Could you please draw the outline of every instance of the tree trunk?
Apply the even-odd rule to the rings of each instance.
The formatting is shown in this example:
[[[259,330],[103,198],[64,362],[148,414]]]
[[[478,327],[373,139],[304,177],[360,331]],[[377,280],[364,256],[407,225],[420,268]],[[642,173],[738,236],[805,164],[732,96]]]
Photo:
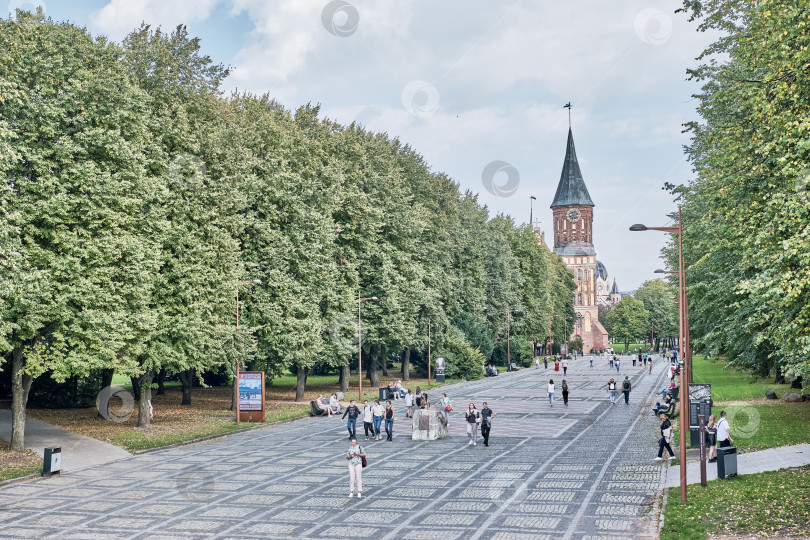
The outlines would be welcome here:
[[[107,388],[107,387],[111,386],[115,370],[113,369],[103,369],[101,375],[101,389]]]
[[[785,378],[780,366],[776,366],[776,376],[774,382],[774,384],[785,384]]]
[[[379,387],[379,374],[377,370],[378,353],[378,349],[375,345],[370,348],[369,358],[367,370],[367,375],[370,385],[374,388]]]
[[[16,452],[24,452],[25,448],[24,441],[26,414],[26,405],[33,377],[24,373],[25,363],[21,347],[14,347],[12,354],[12,416],[11,449]]]
[[[308,372],[308,368],[299,366],[297,370],[296,399],[295,397],[295,402],[303,401],[306,388],[306,381]]]
[[[141,395],[141,390],[139,380],[141,380],[137,377],[132,376],[130,377],[131,381],[133,394],[135,400],[139,402]]]
[[[406,347],[403,352],[402,359],[402,377],[404,381],[409,381],[410,357],[410,348]]]
[[[791,389],[802,389],[802,377],[800,376],[796,378],[791,382]],[[29,388],[30,386],[30,381],[29,383]]]
[[[138,411],[138,427],[149,427],[151,424],[151,420],[149,412],[151,400],[151,386],[154,376],[154,372],[150,369],[137,379],[139,388]]]
[[[388,375],[389,377],[387,363],[388,365],[389,358],[388,356],[384,356],[379,359],[381,360],[382,372],[384,377],[388,377]]]
[[[196,370],[190,369],[180,372],[178,375],[181,383],[182,391],[182,396],[181,405],[186,406],[191,406],[191,391]]]
[[[167,374],[165,369],[161,369],[158,373],[156,378],[158,386],[157,390],[156,395],[160,396],[165,394],[165,387],[164,385]]]
[[[344,394],[348,392],[349,388],[350,376],[350,367],[348,362],[342,366],[341,371],[340,391],[344,393]]]

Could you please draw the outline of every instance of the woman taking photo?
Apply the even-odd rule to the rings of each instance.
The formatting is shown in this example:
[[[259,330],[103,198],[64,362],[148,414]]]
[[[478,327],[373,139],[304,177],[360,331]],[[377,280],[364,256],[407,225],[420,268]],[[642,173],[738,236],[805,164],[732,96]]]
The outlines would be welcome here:
[[[468,445],[477,445],[478,423],[480,416],[474,404],[470,402],[468,410],[465,415],[467,422],[467,433],[469,440]]]
[[[449,414],[452,410],[451,400],[447,397],[446,393],[442,393],[440,402],[442,411],[444,415],[447,427],[449,424]]]
[[[361,498],[362,488],[362,462],[365,455],[362,446],[359,446],[356,437],[351,437],[351,445],[347,453],[347,460],[349,460],[349,471],[350,491],[349,498],[353,498],[355,482],[356,481],[357,486],[357,494],[358,498]]]

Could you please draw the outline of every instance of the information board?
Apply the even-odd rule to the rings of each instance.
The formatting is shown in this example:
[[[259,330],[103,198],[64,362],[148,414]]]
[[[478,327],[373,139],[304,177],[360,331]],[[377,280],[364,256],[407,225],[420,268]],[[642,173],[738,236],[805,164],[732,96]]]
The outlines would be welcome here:
[[[263,393],[264,376],[264,372],[239,372],[240,411],[262,411],[264,407]]]

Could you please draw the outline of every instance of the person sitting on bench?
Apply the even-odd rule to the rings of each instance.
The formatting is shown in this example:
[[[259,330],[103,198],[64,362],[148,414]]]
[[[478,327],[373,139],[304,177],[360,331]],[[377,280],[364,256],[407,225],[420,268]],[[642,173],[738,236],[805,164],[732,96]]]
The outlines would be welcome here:
[[[322,402],[326,399],[323,395],[319,395],[316,399],[315,402],[317,409],[323,413],[320,413],[325,415],[330,416],[334,414],[332,408]]]
[[[654,409],[653,407],[653,412],[656,417],[662,413],[669,415],[668,411],[672,408],[674,413],[674,403],[670,394],[667,394],[663,403],[659,402],[656,403]]]

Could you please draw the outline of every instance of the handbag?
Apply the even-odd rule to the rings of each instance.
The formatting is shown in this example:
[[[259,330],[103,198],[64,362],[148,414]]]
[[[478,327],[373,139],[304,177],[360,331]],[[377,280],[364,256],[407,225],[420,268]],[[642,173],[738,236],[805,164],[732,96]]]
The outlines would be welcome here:
[[[368,467],[367,466],[367,461],[365,456],[361,456],[361,458],[362,468]]]
[[[667,428],[666,430],[665,428],[663,435],[666,442],[669,443],[672,441],[673,433],[672,428]]]
[[[445,408],[446,413],[447,412],[451,412],[453,410],[452,406],[448,404]]]

